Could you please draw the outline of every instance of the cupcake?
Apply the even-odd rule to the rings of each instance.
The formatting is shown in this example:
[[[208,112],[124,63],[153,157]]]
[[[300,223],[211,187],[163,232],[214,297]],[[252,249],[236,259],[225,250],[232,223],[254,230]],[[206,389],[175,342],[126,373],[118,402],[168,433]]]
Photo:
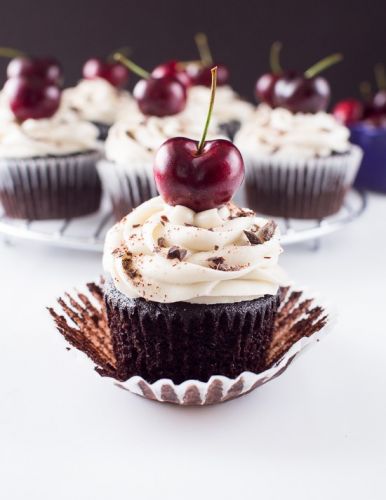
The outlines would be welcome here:
[[[74,87],[67,88],[63,92],[63,101],[66,106],[79,115],[80,119],[91,122],[98,128],[99,134],[98,139],[102,141],[106,139],[109,129],[121,116],[128,116],[133,115],[139,112],[136,105],[135,101],[127,91],[114,86],[104,78],[96,77],[82,80]]]
[[[253,212],[239,208],[229,203],[218,208],[196,212],[183,205],[171,206],[158,196],[139,206],[112,228],[107,235],[104,253],[104,267],[108,275],[104,290],[104,297],[119,379],[126,380],[136,374],[151,382],[163,378],[171,378],[176,384],[189,379],[206,381],[213,375],[223,375],[233,378],[245,371],[259,372],[265,365],[265,357],[272,338],[273,324],[279,303],[278,289],[283,280],[283,274],[277,263],[281,250],[278,230],[273,222],[255,216]]]
[[[353,183],[360,164],[362,153],[360,149],[349,142],[349,130],[337,122],[332,115],[322,111],[314,113],[295,113],[281,107],[273,109],[267,105],[261,103],[250,121],[242,126],[235,138],[235,143],[242,153],[246,164],[246,177],[245,188],[247,203],[258,212],[284,218],[321,219],[339,211],[346,195]]]
[[[99,208],[101,193],[101,185],[96,168],[96,163],[100,156],[96,139],[99,131],[91,124],[81,120],[76,115],[61,107],[52,116],[45,118],[30,118],[19,121],[4,103],[0,113],[0,201],[7,217],[37,220],[77,217],[94,212]]]
[[[176,115],[164,117],[148,116],[135,117],[131,119],[121,120],[111,127],[105,145],[105,158],[98,162],[98,169],[104,187],[111,201],[116,220],[120,220],[132,209],[156,195],[157,191],[154,181],[152,167],[155,152],[166,139],[176,136],[188,136],[198,139],[201,133],[202,123],[196,117],[186,110]],[[217,125],[214,119],[209,126],[209,136],[213,138],[220,137],[220,133],[216,135]]]

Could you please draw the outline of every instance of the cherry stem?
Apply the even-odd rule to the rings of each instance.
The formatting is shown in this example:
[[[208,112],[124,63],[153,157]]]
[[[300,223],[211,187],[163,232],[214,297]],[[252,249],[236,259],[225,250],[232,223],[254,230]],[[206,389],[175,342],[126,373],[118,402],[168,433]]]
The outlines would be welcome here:
[[[204,128],[202,136],[197,148],[197,154],[201,154],[204,147],[209,126],[212,114],[214,104],[217,82],[217,65],[211,69],[211,78],[212,78],[211,82],[210,99],[208,111]]]
[[[25,57],[26,55],[25,53],[17,49],[6,47],[0,47],[0,57],[11,58],[21,57]]]
[[[270,67],[273,74],[278,75],[276,74],[281,74],[283,71],[280,62],[280,54],[282,47],[282,43],[278,41],[276,41],[271,45],[270,54]]]
[[[201,61],[204,66],[209,66],[213,65],[213,59],[209,46],[207,37],[205,33],[197,33],[194,38],[195,38],[195,42],[199,53]]]
[[[343,55],[339,53],[337,53],[329,56],[319,61],[304,72],[304,76],[307,78],[312,78],[329,67],[343,60]]]
[[[378,63],[375,67],[374,70],[376,83],[379,90],[385,90],[386,88],[386,74],[384,65],[382,63]]]
[[[108,60],[110,61],[115,59],[115,54],[120,54],[125,57],[129,57],[132,53],[132,48],[129,46],[123,46],[119,48],[108,54],[107,59]]]
[[[359,90],[362,97],[364,101],[371,101],[372,97],[372,91],[370,82],[366,81],[364,81],[360,83]]]
[[[137,75],[142,78],[147,79],[150,77],[150,73],[148,72],[120,53],[116,52],[115,54],[114,52],[113,59],[118,62],[119,62],[125,66],[131,71]]]

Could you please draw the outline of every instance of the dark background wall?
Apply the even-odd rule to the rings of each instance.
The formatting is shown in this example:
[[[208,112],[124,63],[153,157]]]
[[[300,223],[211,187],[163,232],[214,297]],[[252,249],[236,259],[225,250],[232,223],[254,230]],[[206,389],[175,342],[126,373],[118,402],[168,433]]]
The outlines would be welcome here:
[[[131,45],[134,59],[147,69],[159,62],[171,58],[191,59],[197,56],[192,36],[198,31],[205,31],[209,37],[212,50],[217,60],[226,62],[232,70],[232,84],[246,97],[252,98],[252,89],[256,76],[267,69],[269,45],[277,38],[285,44],[281,60],[286,67],[304,69],[329,53],[340,51],[346,56],[344,62],[325,72],[332,85],[334,99],[357,94],[359,81],[372,78],[374,64],[380,61],[386,62],[386,0],[339,0],[333,1],[297,0],[206,0],[23,0],[2,0],[0,16],[0,45],[11,46],[41,55],[54,54],[64,63],[67,84],[73,83],[79,78],[82,62],[89,56],[107,54],[120,46]],[[0,74],[4,75],[5,62],[1,61]]]

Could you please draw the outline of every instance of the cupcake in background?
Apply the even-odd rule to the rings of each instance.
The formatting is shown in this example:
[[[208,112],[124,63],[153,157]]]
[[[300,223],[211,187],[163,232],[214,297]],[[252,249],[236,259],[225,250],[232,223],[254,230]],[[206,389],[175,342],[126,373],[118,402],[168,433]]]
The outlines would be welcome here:
[[[11,61],[10,65],[13,73],[8,69],[8,79],[1,94],[0,119],[0,201],[7,217],[35,220],[76,217],[96,211],[99,206],[101,195],[101,185],[96,168],[96,163],[100,156],[96,141],[98,130],[90,123],[80,120],[78,116],[60,104],[61,93],[58,81],[52,80],[52,71],[48,71],[42,76],[39,72],[39,62],[31,58],[26,61]],[[26,64],[31,72],[29,77],[24,75]]]
[[[245,187],[248,205],[258,212],[285,218],[320,219],[338,212],[342,206],[346,194],[354,182],[362,156],[361,149],[349,142],[349,130],[337,122],[335,118],[326,112],[330,96],[330,89],[327,81],[317,74],[323,69],[340,60],[341,56],[337,54],[323,60],[312,67],[303,74],[292,71],[264,75],[257,82],[257,96],[264,102],[259,105],[251,120],[243,125],[235,138],[235,143],[242,153],[246,166],[246,178]]]
[[[383,193],[386,193],[386,78],[384,66],[379,63],[375,69],[376,80],[378,89],[374,96],[371,91],[371,86],[368,82],[364,82],[361,87],[363,97],[362,100],[350,98],[336,104],[333,112],[336,118],[350,129],[351,135],[351,141],[362,149],[364,154],[362,163],[355,184],[357,187]]]
[[[105,140],[109,129],[112,124],[119,120],[121,116],[134,115],[139,112],[135,102],[130,93],[123,88],[127,83],[129,75],[128,69],[118,62],[93,58],[86,61],[83,67],[83,78],[76,86],[68,88],[63,91],[63,103],[71,110],[79,114],[79,118],[93,123],[99,130],[99,140]]]

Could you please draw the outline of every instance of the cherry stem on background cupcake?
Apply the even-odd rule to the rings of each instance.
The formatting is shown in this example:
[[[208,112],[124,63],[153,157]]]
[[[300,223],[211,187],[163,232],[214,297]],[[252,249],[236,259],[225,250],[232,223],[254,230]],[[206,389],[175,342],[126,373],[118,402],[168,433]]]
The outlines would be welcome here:
[[[210,95],[210,99],[208,111],[204,128],[203,133],[197,148],[197,154],[200,155],[204,147],[209,126],[212,114],[214,103],[216,90],[217,78],[217,65],[211,69],[211,78],[212,76]]]
[[[280,62],[280,53],[282,48],[282,44],[280,41],[276,41],[271,45],[270,54],[270,67],[273,74],[280,74],[283,72],[282,69]]]
[[[0,47],[0,57],[11,58],[11,59],[19,57],[25,57],[26,55],[25,53],[17,49],[6,47]]]
[[[372,98],[372,90],[370,82],[366,81],[362,81],[359,86],[359,90],[363,100],[366,101],[370,101]]]
[[[329,67],[343,60],[343,54],[337,53],[326,57],[319,61],[304,72],[304,76],[309,79],[314,77]]]
[[[150,77],[150,73],[148,72],[120,53],[116,52],[113,56],[113,59],[118,62],[122,64],[135,74],[142,78],[147,79]]]
[[[209,46],[207,37],[205,33],[200,33],[196,34],[194,38],[198,51],[199,52],[201,61],[203,65],[208,67],[212,65],[213,65],[213,59]]]
[[[385,90],[386,88],[386,74],[384,65],[381,63],[377,63],[374,69],[375,78],[377,86],[379,90]]]
[[[132,48],[129,46],[123,46],[119,48],[108,54],[107,59],[108,60],[110,61],[115,60],[115,54],[120,54],[125,57],[128,58],[132,53]]]

